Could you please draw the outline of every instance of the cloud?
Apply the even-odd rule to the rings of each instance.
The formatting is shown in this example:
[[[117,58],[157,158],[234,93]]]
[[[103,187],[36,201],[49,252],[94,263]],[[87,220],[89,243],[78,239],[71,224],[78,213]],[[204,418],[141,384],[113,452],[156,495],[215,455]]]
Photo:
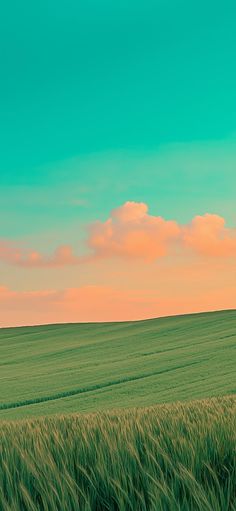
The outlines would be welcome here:
[[[195,216],[189,224],[181,225],[175,220],[166,220],[160,216],[149,215],[147,204],[129,201],[112,211],[108,219],[103,222],[98,220],[88,227],[87,250],[87,255],[75,255],[70,245],[59,245],[51,255],[43,254],[36,250],[26,250],[6,240],[0,241],[0,261],[10,264],[28,268],[59,267],[77,265],[103,259],[120,258],[126,260],[142,260],[146,262],[151,262],[168,255],[174,256],[177,252],[186,257],[190,252],[197,255],[213,257],[236,257],[236,228],[227,228],[223,218],[215,214],[206,214],[202,216]]]
[[[110,218],[104,222],[98,222],[94,223],[90,230],[90,236],[88,242],[89,246],[97,256],[108,257],[119,256],[125,258],[140,258],[147,261],[152,261],[164,256],[172,252],[174,247],[182,250],[182,254],[186,249],[191,249],[193,253],[215,257],[236,257],[236,228],[227,228],[223,218],[215,214],[206,214],[202,216],[195,216],[189,225],[180,225],[174,220],[168,221],[159,216],[152,216],[148,214],[148,206],[143,203],[127,202],[122,206],[112,211]]]
[[[117,256],[125,258],[140,258],[149,261],[154,260],[167,254],[170,244],[177,239],[180,234],[180,228],[176,221],[167,221],[159,216],[152,216],[148,214],[148,207],[145,203],[127,202],[122,206],[113,210],[109,219],[104,222],[97,222],[92,225],[90,229],[90,234],[88,242],[89,246],[97,256],[104,257],[110,257]]]
[[[50,255],[44,255],[37,251],[33,250],[28,251],[21,248],[10,242],[4,240],[0,242],[0,260],[6,263],[15,265],[27,268],[41,267],[57,267],[69,265],[74,265],[79,264],[85,260],[86,258],[79,256],[74,255],[72,247],[69,245],[61,245],[55,249],[54,253]]]
[[[217,257],[236,257],[236,228],[231,229],[226,227],[224,218],[214,214],[206,214],[202,216],[196,216],[189,225],[182,228],[183,233],[182,238],[184,246],[191,248],[195,252],[203,255]]]

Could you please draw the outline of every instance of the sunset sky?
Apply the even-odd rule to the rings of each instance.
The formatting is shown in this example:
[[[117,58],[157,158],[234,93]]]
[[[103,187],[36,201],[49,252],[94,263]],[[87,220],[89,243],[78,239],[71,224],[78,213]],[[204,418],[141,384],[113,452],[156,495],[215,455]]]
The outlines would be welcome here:
[[[236,307],[236,61],[235,0],[190,2],[186,0],[109,1],[43,0],[39,3],[26,0],[22,3],[14,1],[3,5],[0,23],[1,68],[0,86],[0,326],[8,326],[57,322],[126,320]]]

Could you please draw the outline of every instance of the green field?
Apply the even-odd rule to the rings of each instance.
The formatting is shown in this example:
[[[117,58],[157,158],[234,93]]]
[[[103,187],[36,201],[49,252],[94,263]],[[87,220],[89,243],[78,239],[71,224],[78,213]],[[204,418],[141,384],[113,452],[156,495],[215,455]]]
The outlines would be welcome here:
[[[5,511],[236,511],[236,395],[236,310],[125,323],[53,325],[36,327],[1,329],[0,336],[0,510]]]
[[[224,397],[193,403],[161,405],[147,409],[78,415],[0,423],[0,511],[236,511],[236,397]]]
[[[68,412],[86,412],[125,407],[148,406],[160,403],[222,395],[236,393],[236,311],[227,311],[165,318],[136,322],[97,324],[77,324],[1,329],[0,334],[0,419],[13,419]]]

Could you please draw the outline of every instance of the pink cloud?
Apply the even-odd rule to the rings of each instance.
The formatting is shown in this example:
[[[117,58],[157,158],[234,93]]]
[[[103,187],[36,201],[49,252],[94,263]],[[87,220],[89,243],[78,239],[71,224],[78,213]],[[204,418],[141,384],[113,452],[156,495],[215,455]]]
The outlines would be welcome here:
[[[49,255],[45,255],[35,250],[25,250],[8,241],[0,241],[0,260],[6,263],[30,268],[39,267],[54,267],[79,264],[84,261],[84,257],[77,256],[73,254],[72,246],[68,245],[62,245],[56,248],[53,254]]]
[[[110,217],[107,221],[103,222],[98,221],[91,226],[88,244],[96,255],[102,257],[108,257],[117,256],[127,258],[139,258],[150,261],[166,255],[170,244],[180,236],[180,228],[176,221],[165,221],[162,217],[149,215],[147,205],[143,203],[127,202],[122,206],[112,211]]]
[[[87,244],[88,254],[84,256],[75,255],[70,245],[61,245],[50,255],[45,255],[34,249],[28,251],[6,240],[0,241],[0,261],[10,264],[28,268],[38,268],[71,266],[103,259],[121,258],[125,260],[142,260],[146,262],[151,262],[168,255],[174,256],[178,251],[183,255],[189,255],[189,250],[194,254],[215,257],[236,257],[236,228],[227,228],[224,219],[218,215],[208,214],[194,217],[190,224],[180,225],[174,220],[166,220],[160,216],[149,215],[148,207],[145,203],[127,202],[121,206],[111,211],[109,218],[103,222],[97,221],[89,226]]]
[[[175,220],[168,221],[159,216],[152,216],[148,214],[148,208],[146,204],[142,203],[127,202],[122,206],[112,211],[110,217],[104,222],[99,222],[94,223],[90,230],[90,236],[88,242],[89,246],[97,256],[104,257],[108,257],[119,256],[125,258],[139,258],[148,261],[152,261],[169,253],[173,255],[173,247],[181,249],[182,253],[190,248],[194,253],[214,257],[236,257],[236,228],[228,228],[226,227],[224,218],[214,214],[206,214],[202,216],[195,216],[189,225],[180,225]]]
[[[203,216],[196,216],[189,225],[182,228],[183,236],[182,235],[183,242],[186,247],[190,247],[194,251],[204,255],[216,257],[236,257],[236,228],[231,229],[226,227],[224,218],[217,215],[210,214],[206,214]]]

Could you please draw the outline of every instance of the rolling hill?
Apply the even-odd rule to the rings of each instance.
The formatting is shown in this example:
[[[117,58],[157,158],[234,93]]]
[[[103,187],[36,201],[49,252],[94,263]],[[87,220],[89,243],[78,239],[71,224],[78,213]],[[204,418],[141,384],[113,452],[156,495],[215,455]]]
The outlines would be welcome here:
[[[231,394],[236,393],[236,310],[164,318],[135,322],[113,323],[51,325],[32,327],[10,328],[0,330],[0,419],[12,419],[70,412],[86,412],[136,406],[148,406],[160,403]]]

